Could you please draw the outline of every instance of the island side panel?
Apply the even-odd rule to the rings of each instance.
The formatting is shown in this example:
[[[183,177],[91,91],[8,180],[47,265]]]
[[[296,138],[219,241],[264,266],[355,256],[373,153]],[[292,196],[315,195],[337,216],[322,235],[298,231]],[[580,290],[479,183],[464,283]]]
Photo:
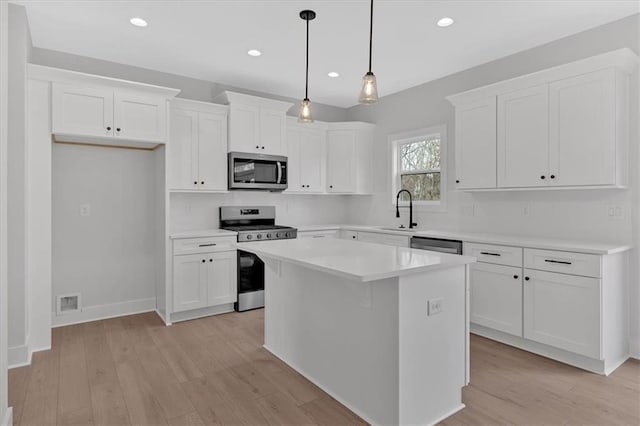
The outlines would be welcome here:
[[[461,400],[462,387],[466,384],[466,269],[464,265],[425,273],[401,277],[399,285],[399,352],[400,374],[399,380],[400,406],[400,424],[432,424],[450,415],[464,407]],[[441,312],[428,315],[428,301],[441,300]]]
[[[264,259],[265,263],[265,348],[281,359],[367,421],[376,424],[398,424],[398,279],[394,278],[366,283],[353,281],[285,262]]]

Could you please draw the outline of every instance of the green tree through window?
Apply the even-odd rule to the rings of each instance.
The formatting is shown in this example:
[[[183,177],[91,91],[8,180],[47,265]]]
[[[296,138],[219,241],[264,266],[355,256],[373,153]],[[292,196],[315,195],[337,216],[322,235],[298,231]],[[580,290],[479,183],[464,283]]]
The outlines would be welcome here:
[[[413,195],[413,201],[440,201],[440,189],[441,185],[440,172],[440,158],[441,140],[439,135],[431,135],[429,137],[398,144],[400,188],[410,191]],[[408,201],[410,197],[404,192],[401,196],[401,200]]]

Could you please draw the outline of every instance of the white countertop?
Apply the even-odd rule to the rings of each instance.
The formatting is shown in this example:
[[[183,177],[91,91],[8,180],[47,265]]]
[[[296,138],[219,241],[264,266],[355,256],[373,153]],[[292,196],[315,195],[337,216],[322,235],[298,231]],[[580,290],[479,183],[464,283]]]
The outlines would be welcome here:
[[[439,238],[460,240],[464,242],[468,242],[514,246],[550,250],[558,250],[591,254],[613,254],[630,250],[633,246],[620,244],[580,241],[524,236],[515,236],[500,234],[490,234],[466,232],[427,230],[408,231],[383,229],[379,226],[341,225],[307,225],[298,227],[298,231],[305,232],[339,229],[366,232],[382,233],[396,235]]]
[[[251,252],[259,256],[288,262],[331,274],[359,281],[366,282],[412,274],[427,272],[433,270],[474,263],[476,258],[421,250],[332,238],[330,239],[296,239],[242,243],[242,250]]]
[[[215,237],[236,236],[237,232],[230,231],[221,229],[209,229],[207,230],[197,230],[178,232],[169,234],[169,239],[199,238]]]

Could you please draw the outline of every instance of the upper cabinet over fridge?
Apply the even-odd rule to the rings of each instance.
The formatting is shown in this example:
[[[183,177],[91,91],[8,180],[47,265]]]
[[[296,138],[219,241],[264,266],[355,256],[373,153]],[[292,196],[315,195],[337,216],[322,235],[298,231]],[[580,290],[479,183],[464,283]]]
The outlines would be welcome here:
[[[293,103],[274,100],[234,92],[224,91],[215,100],[229,105],[228,152],[236,152],[255,153],[286,156],[287,145],[286,136],[287,132],[286,113],[293,105]]]
[[[637,68],[638,57],[629,49],[624,48],[447,97],[455,107],[456,189],[472,191],[489,190],[620,188],[627,188],[629,176],[629,75]]]

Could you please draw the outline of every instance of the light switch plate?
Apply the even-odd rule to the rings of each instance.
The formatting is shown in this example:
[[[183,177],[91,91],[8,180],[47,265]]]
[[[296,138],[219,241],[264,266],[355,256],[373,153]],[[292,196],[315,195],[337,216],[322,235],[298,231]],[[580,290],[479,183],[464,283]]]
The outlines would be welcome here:
[[[80,205],[80,216],[85,217],[87,217],[91,215],[91,208],[90,204],[82,204],[84,205]]]
[[[432,316],[441,313],[443,308],[443,300],[442,298],[438,298],[436,299],[431,299],[427,301],[427,316]]]

